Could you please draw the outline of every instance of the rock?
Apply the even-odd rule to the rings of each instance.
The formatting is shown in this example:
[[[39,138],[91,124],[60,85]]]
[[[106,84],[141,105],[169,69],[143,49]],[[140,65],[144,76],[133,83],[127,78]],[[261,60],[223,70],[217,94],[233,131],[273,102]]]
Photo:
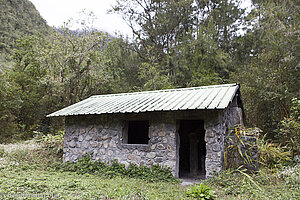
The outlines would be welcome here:
[[[221,148],[219,144],[213,144],[212,146],[212,150],[216,152],[219,152]]]
[[[78,139],[79,142],[82,142],[84,138],[81,134]]]
[[[97,136],[96,139],[98,142],[102,140],[101,136]]]
[[[164,145],[162,144],[160,144],[156,147],[161,150],[166,149]]]
[[[151,149],[154,150],[156,148],[156,144],[152,144],[154,145],[151,145]]]
[[[132,152],[134,155],[141,155],[141,151],[140,151],[136,149]]]
[[[152,152],[148,153],[147,153],[146,157],[152,159],[156,156],[156,153]]]
[[[153,161],[151,160],[149,160],[145,163],[148,165],[152,165],[153,163]]]
[[[171,159],[175,159],[175,152],[171,152],[167,154],[168,158]]]
[[[70,136],[68,136],[64,139],[69,142],[72,140],[72,137]]]
[[[93,128],[91,128],[89,132],[92,134],[98,133],[97,132],[97,128],[95,127]]]
[[[76,143],[72,140],[69,144],[70,147],[73,148],[75,147]]]
[[[114,140],[111,140],[109,144],[109,147],[115,147],[116,145],[116,144]]]
[[[108,135],[104,135],[102,138],[103,140],[107,140],[108,139]]]
[[[94,148],[98,147],[97,146],[97,142],[93,141],[90,141],[90,145]]]
[[[121,152],[123,154],[128,154],[129,152],[129,150],[127,149],[122,149]]]
[[[100,149],[99,152],[102,156],[103,155],[105,154],[105,149]]]
[[[107,156],[103,155],[99,157],[101,158],[100,159],[103,161],[105,161],[106,157]]]
[[[168,161],[164,164],[167,166],[173,169],[175,168],[176,162],[172,161]]]
[[[167,147],[168,152],[169,151],[173,151],[173,149],[169,144]]]
[[[215,133],[211,130],[206,130],[205,137],[209,138],[213,138],[215,135]]]
[[[94,134],[93,135],[92,140],[95,141],[97,141],[97,137],[98,137],[96,133]]]
[[[136,157],[134,155],[130,154],[127,156],[128,160],[132,161],[136,160]]]
[[[103,146],[106,150],[107,149],[109,144],[108,145],[108,141],[104,141]]]
[[[108,156],[112,156],[113,155],[113,151],[111,150],[108,151]]]
[[[86,141],[90,141],[92,139],[92,135],[90,134],[88,134],[85,139]]]
[[[83,128],[80,129],[80,134],[83,134],[87,131]]]
[[[111,130],[110,133],[111,136],[117,136],[118,132],[114,130]]]
[[[171,138],[175,138],[175,133],[173,132],[171,132],[170,135]]]
[[[168,139],[165,137],[163,137],[162,142],[166,144],[167,142],[168,144]]]
[[[155,157],[155,162],[160,163],[164,160],[163,159],[162,157],[157,157],[156,159]]]
[[[157,143],[161,142],[161,137],[152,137],[150,140],[151,143]]]
[[[70,161],[70,157],[69,156],[65,156],[64,159],[65,162],[69,162]]]
[[[157,132],[155,131],[153,131],[152,134],[152,136],[156,137],[157,136]]]
[[[162,131],[161,131],[157,133],[159,134],[158,135],[162,137],[166,136],[166,132]]]
[[[87,149],[89,145],[88,142],[84,141],[86,142],[83,142],[83,146],[86,150]]]

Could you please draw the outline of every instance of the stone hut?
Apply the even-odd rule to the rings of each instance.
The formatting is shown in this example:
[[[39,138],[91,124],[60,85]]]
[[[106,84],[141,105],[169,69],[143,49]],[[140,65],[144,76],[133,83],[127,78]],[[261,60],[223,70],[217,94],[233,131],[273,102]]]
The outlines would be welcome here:
[[[237,124],[242,124],[243,113],[240,92],[238,84],[227,84],[210,86],[176,89],[103,95],[96,95],[48,115],[48,117],[65,116],[65,132],[63,161],[75,161],[86,153],[92,153],[92,159],[108,162],[115,159],[127,166],[131,163],[148,166],[156,164],[170,167],[176,177],[209,177],[223,169],[224,138],[229,129]]]

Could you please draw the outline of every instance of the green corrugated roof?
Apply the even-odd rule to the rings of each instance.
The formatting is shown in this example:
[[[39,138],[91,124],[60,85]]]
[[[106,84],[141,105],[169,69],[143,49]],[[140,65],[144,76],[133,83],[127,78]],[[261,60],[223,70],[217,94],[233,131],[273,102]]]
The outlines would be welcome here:
[[[48,117],[58,116],[81,115],[95,114],[116,113],[137,113],[155,111],[191,110],[208,109],[223,109],[227,107],[234,97],[239,88],[239,84],[226,84],[222,85],[215,85],[209,86],[174,89],[151,91],[128,93],[101,95],[92,96],[84,100],[48,115]]]

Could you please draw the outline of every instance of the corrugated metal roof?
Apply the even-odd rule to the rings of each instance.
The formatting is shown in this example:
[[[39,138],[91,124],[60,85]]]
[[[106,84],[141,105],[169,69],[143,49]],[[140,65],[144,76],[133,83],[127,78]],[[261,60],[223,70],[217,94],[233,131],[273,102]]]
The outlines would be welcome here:
[[[142,92],[126,93],[103,95],[98,95],[92,96],[84,100],[48,115],[47,117],[77,115],[99,114],[112,113],[138,113],[152,111],[162,111],[185,110],[208,109],[223,109],[227,107],[234,97],[239,88],[239,84],[226,84],[222,85],[217,85],[198,87],[175,89],[151,91]]]

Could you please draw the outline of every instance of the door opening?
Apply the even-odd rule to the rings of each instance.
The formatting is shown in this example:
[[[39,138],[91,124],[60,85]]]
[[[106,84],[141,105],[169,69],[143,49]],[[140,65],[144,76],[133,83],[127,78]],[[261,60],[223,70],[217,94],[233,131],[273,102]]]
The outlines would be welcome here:
[[[204,138],[205,134],[204,125],[204,120],[180,120],[179,123],[180,149],[179,147],[179,178],[205,178],[205,166],[206,146]]]

